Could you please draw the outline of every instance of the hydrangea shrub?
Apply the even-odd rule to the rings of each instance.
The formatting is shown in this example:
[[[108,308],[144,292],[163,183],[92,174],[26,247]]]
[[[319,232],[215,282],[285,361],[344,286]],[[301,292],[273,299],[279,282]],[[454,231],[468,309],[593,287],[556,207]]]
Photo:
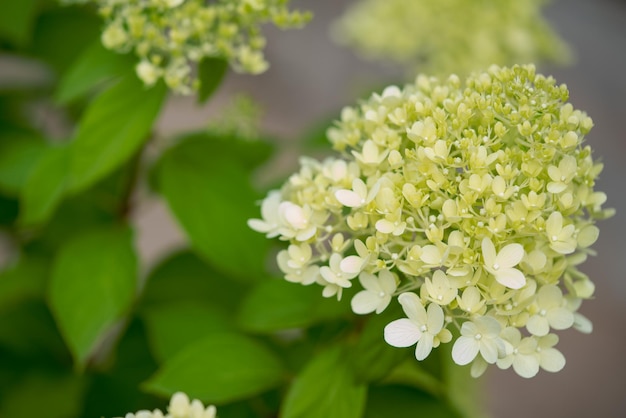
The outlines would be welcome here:
[[[578,267],[590,253],[599,231],[594,222],[612,213],[602,208],[607,196],[593,187],[603,166],[592,158],[591,148],[583,142],[593,125],[591,118],[568,102],[568,89],[551,78],[536,73],[534,66],[492,67],[462,80],[455,75],[442,79],[422,75],[403,89],[391,86],[354,107],[347,107],[326,135],[340,155],[321,161],[303,157],[300,171],[292,175],[280,190],[271,191],[261,205],[262,219],[251,219],[248,224],[255,230],[288,242],[288,248],[278,254],[277,263],[289,282],[322,286],[322,296],[341,298],[343,290],[357,285],[361,290],[350,301],[355,314],[380,313],[397,297],[407,317],[389,323],[383,337],[392,347],[416,346],[415,357],[422,361],[438,345],[452,343],[452,358],[458,365],[472,364],[472,375],[480,376],[488,364],[514,369],[522,377],[533,377],[540,368],[554,373],[564,367],[565,359],[555,346],[559,339],[554,332],[574,327],[583,332],[591,332],[591,323],[577,311],[582,300],[592,297],[595,285]]]
[[[543,0],[526,0],[510,1],[490,0],[475,2],[460,0],[442,0],[438,1],[420,0],[361,0],[354,3],[335,24],[333,33],[338,42],[351,47],[365,58],[396,62],[404,66],[414,74],[415,68],[424,73],[443,75],[451,73],[464,74],[485,68],[491,64],[510,65],[528,62],[548,61],[563,62],[568,60],[569,53],[565,44],[552,29],[542,16],[541,9],[547,2]]]

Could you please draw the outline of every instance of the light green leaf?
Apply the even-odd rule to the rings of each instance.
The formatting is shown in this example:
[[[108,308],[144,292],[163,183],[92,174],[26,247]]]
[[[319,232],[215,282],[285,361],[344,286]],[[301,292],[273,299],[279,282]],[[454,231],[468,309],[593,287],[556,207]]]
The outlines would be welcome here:
[[[286,418],[358,418],[362,417],[366,401],[367,385],[356,383],[347,360],[346,355],[341,347],[336,347],[317,354],[312,360],[296,378],[289,389],[282,407],[281,417]]]
[[[146,310],[143,316],[148,332],[151,349],[157,359],[161,361],[171,359],[184,348],[214,333],[230,331],[235,329],[226,313],[221,312],[213,307],[196,302],[180,301],[175,303],[160,305]]]
[[[72,101],[77,98],[88,93],[101,84],[115,77],[132,72],[133,65],[133,61],[129,56],[116,53],[105,49],[100,40],[98,38],[93,44],[86,48],[61,79],[55,95],[56,101],[60,104],[65,104]]]
[[[305,327],[318,322],[343,316],[351,311],[346,298],[343,302],[339,302],[334,298],[323,298],[320,289],[316,286],[310,286],[306,287],[298,284],[290,283],[282,279],[274,279],[261,282],[246,296],[239,311],[238,322],[244,329],[255,332],[272,332],[277,330],[300,327]]]
[[[244,281],[250,281],[265,276],[264,269],[266,250],[269,244],[267,239],[247,227],[247,220],[258,215],[258,209],[255,205],[255,200],[259,197],[252,189],[249,183],[249,172],[237,155],[230,152],[218,142],[209,140],[205,137],[191,137],[183,141],[176,147],[166,153],[158,165],[158,179],[160,190],[167,200],[171,210],[189,237],[193,247],[215,268]]]
[[[121,319],[132,303],[137,283],[137,261],[134,249],[132,232],[126,228],[112,228],[105,230],[88,231],[68,242],[58,253],[53,268],[49,292],[49,302],[57,323],[78,364],[83,365],[111,326]]]
[[[68,147],[49,147],[39,160],[29,174],[23,187],[20,199],[20,223],[27,226],[43,223],[52,215],[61,201],[66,190],[68,173],[69,151]]]
[[[364,418],[413,418],[417,416],[432,418],[462,418],[459,414],[448,406],[445,402],[417,389],[405,386],[394,385],[390,386],[371,387],[369,391],[366,410]]]
[[[183,391],[193,398],[197,398],[207,403],[222,404],[249,397],[273,388],[280,384],[284,374],[283,365],[274,353],[255,340],[240,334],[216,334],[205,338],[180,352],[163,366],[145,385],[146,389],[152,392],[169,396],[177,391]]]
[[[36,7],[38,0],[21,0],[19,1],[4,1],[0,2],[0,38],[5,38],[21,46],[29,42],[33,23],[35,16]]]
[[[228,63],[226,60],[218,58],[205,58],[198,64],[198,77],[200,81],[200,87],[198,93],[198,103],[204,103],[215,92],[221,83],[228,69]]]
[[[47,149],[44,142],[37,138],[23,135],[14,135],[10,138],[2,138],[2,143],[0,146],[0,189],[6,193],[13,195],[18,195],[33,168]]]
[[[148,140],[154,121],[158,114],[166,94],[165,85],[158,84],[148,90],[133,73],[105,91],[92,102],[82,118],[80,125],[71,147],[71,181],[69,187],[72,192],[81,192],[109,174],[123,164]]]

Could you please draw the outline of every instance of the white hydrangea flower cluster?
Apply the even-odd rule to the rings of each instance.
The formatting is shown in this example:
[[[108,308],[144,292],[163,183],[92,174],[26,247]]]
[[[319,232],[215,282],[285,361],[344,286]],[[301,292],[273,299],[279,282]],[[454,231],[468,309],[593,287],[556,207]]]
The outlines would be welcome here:
[[[475,2],[460,0],[361,0],[354,3],[335,24],[333,34],[337,42],[351,47],[365,58],[372,59],[391,60],[403,65],[413,74],[416,68],[422,73],[437,74],[464,74],[487,67],[492,64],[507,65],[523,62],[535,62],[543,60],[565,62],[569,57],[568,49],[541,15],[541,7],[545,5],[546,0],[520,0],[512,1],[490,0]]]
[[[146,85],[152,85],[162,78],[173,91],[187,95],[199,87],[199,83],[191,64],[196,63],[207,57],[225,58],[236,71],[255,74],[263,72],[269,67],[262,51],[266,42],[260,26],[268,21],[283,29],[303,26],[310,18],[310,14],[286,9],[289,0],[219,0],[208,2],[201,0],[88,0],[97,3],[100,14],[106,19],[106,26],[102,35],[102,42],[106,48],[120,52],[133,51],[140,59],[135,71]],[[78,0],[61,0],[67,3],[86,2]]]
[[[215,406],[209,406],[205,408],[201,401],[195,399],[191,401],[187,395],[181,392],[176,392],[171,399],[166,414],[156,408],[154,411],[142,410],[135,413],[127,413],[124,418],[216,418],[216,410]]]
[[[493,66],[487,71],[470,75],[464,83],[454,74],[445,80],[421,76],[403,89],[392,86],[356,107],[345,107],[337,124],[328,130],[328,138],[342,156],[320,162],[303,157],[300,171],[290,177],[281,190],[272,191],[262,203],[262,219],[251,219],[248,224],[255,230],[291,243],[277,255],[278,264],[288,282],[322,285],[324,297],[339,296],[358,279],[362,288],[351,301],[355,314],[381,313],[396,295],[408,317],[390,323],[384,331],[387,343],[400,347],[416,345],[416,359],[425,359],[434,347],[453,340],[450,329],[456,328],[460,333],[453,346],[453,360],[460,365],[473,363],[473,375],[480,375],[488,363],[513,369],[525,378],[535,375],[539,368],[555,372],[564,366],[564,357],[553,347],[559,338],[551,331],[574,327],[590,333],[592,324],[577,312],[581,300],[592,297],[594,284],[577,266],[585,260],[599,234],[594,220],[610,216],[613,211],[601,209],[607,195],[593,190],[602,165],[595,162],[583,139],[592,127],[592,119],[569,104],[566,85],[556,85],[555,79],[536,74],[533,65],[508,68]]]

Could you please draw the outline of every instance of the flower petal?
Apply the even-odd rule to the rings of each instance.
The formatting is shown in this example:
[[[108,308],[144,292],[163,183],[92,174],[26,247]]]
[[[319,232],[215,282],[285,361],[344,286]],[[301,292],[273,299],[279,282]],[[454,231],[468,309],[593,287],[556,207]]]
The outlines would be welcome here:
[[[549,372],[557,372],[564,368],[566,362],[565,358],[562,353],[555,349],[551,348],[542,350],[540,356],[540,364],[541,368]]]
[[[425,359],[431,353],[433,346],[433,340],[434,338],[432,334],[428,333],[423,333],[421,337],[418,341],[416,347],[415,353],[416,359],[420,361]]]
[[[513,361],[513,368],[518,375],[525,378],[529,378],[534,377],[538,373],[539,369],[539,361],[538,356],[534,355],[516,355]]]
[[[430,334],[435,335],[439,333],[443,327],[444,319],[444,313],[441,307],[438,304],[432,303],[428,306],[427,313],[427,327]]]
[[[360,291],[352,298],[351,302],[351,306],[354,313],[359,314],[367,314],[375,311],[381,303],[381,299],[378,294],[368,291]]]
[[[347,207],[356,208],[361,206],[365,203],[365,199],[358,194],[353,191],[345,189],[340,189],[335,192],[335,198],[343,205]]]
[[[532,334],[536,336],[544,336],[548,334],[550,329],[548,321],[546,318],[539,315],[532,315],[528,320],[526,326],[527,330]]]
[[[550,327],[556,330],[562,330],[570,328],[574,323],[574,317],[573,313],[565,308],[552,308],[547,313],[547,319]]]
[[[510,268],[516,265],[523,259],[524,255],[524,250],[522,245],[515,243],[507,245],[500,250],[497,255],[495,261],[502,269]]]
[[[410,292],[406,292],[401,294],[398,299],[407,317],[416,323],[421,325],[425,325],[427,321],[427,314],[425,310],[419,297],[414,293]]]
[[[468,364],[475,358],[479,351],[480,345],[476,339],[462,336],[456,340],[452,349],[452,357],[455,363],[459,365],[464,365]]]
[[[505,268],[497,271],[495,277],[498,282],[499,283],[509,288],[514,289],[519,289],[523,287],[526,283],[526,279],[523,273],[519,270],[512,268]]]
[[[416,324],[406,318],[402,318],[389,323],[384,329],[384,340],[390,345],[396,347],[408,347],[417,343],[422,334]]]
[[[484,238],[482,241],[481,246],[483,258],[484,265],[491,267],[495,262],[496,258],[496,254],[495,247],[492,241],[488,238]]]

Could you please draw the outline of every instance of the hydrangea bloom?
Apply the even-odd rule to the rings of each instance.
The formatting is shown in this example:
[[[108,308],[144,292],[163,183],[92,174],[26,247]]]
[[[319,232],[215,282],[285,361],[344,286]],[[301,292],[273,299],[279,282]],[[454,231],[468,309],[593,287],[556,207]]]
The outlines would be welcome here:
[[[366,58],[391,60],[406,66],[412,71],[416,67],[422,72],[444,74],[450,72],[465,73],[483,68],[492,64],[509,65],[521,62],[530,62],[542,60],[563,61],[568,57],[567,48],[541,16],[540,7],[545,4],[545,0],[528,0],[508,1],[490,0],[478,2],[459,0],[362,0],[353,4],[335,26],[334,36],[339,42],[352,47]]]
[[[461,365],[473,362],[474,375],[500,358],[499,367],[513,366],[526,377],[534,373],[534,365],[524,368],[520,364],[531,360],[550,372],[563,367],[558,361],[541,366],[541,355],[513,358],[506,348],[520,343],[511,328],[522,330],[532,341],[523,340],[525,349],[549,344],[551,358],[557,358],[553,331],[575,326],[589,332],[589,322],[577,312],[581,300],[593,296],[593,282],[577,268],[591,251],[589,247],[599,235],[595,220],[612,215],[612,211],[601,209],[607,195],[593,189],[602,165],[592,160],[591,149],[582,140],[592,127],[591,118],[568,103],[568,89],[551,78],[536,74],[533,65],[504,68],[493,66],[462,81],[454,75],[444,80],[422,76],[403,89],[390,87],[357,106],[343,109],[340,120],[328,131],[328,137],[340,155],[321,162],[303,157],[300,171],[292,175],[280,190],[272,191],[262,205],[263,219],[249,220],[251,228],[292,244],[278,255],[279,265],[290,281],[324,286],[324,296],[341,296],[341,290],[361,283],[365,291],[357,293],[352,304],[355,313],[380,312],[387,306],[386,293],[403,294],[401,302],[410,319],[388,325],[391,345],[420,342],[421,325],[441,307],[446,320],[440,329],[437,321],[437,335],[455,326],[462,334],[454,343],[454,360]],[[431,346],[429,336],[418,356],[424,358]]]
[[[215,406],[211,406],[205,407],[202,402],[196,399],[190,401],[187,395],[181,392],[177,392],[172,397],[169,405],[165,414],[161,411],[157,409],[153,411],[141,410],[135,413],[127,413],[124,418],[216,418],[216,410]]]
[[[201,0],[60,0],[67,3],[95,1],[107,24],[101,38],[105,47],[120,52],[133,51],[140,59],[136,67],[137,74],[147,86],[163,79],[172,90],[182,93],[189,93],[199,85],[191,65],[207,57],[225,58],[236,71],[255,74],[265,71],[268,67],[262,52],[266,42],[261,32],[261,25],[270,21],[280,28],[300,27],[310,18],[310,14],[287,10],[288,0],[220,0],[209,2]]]

